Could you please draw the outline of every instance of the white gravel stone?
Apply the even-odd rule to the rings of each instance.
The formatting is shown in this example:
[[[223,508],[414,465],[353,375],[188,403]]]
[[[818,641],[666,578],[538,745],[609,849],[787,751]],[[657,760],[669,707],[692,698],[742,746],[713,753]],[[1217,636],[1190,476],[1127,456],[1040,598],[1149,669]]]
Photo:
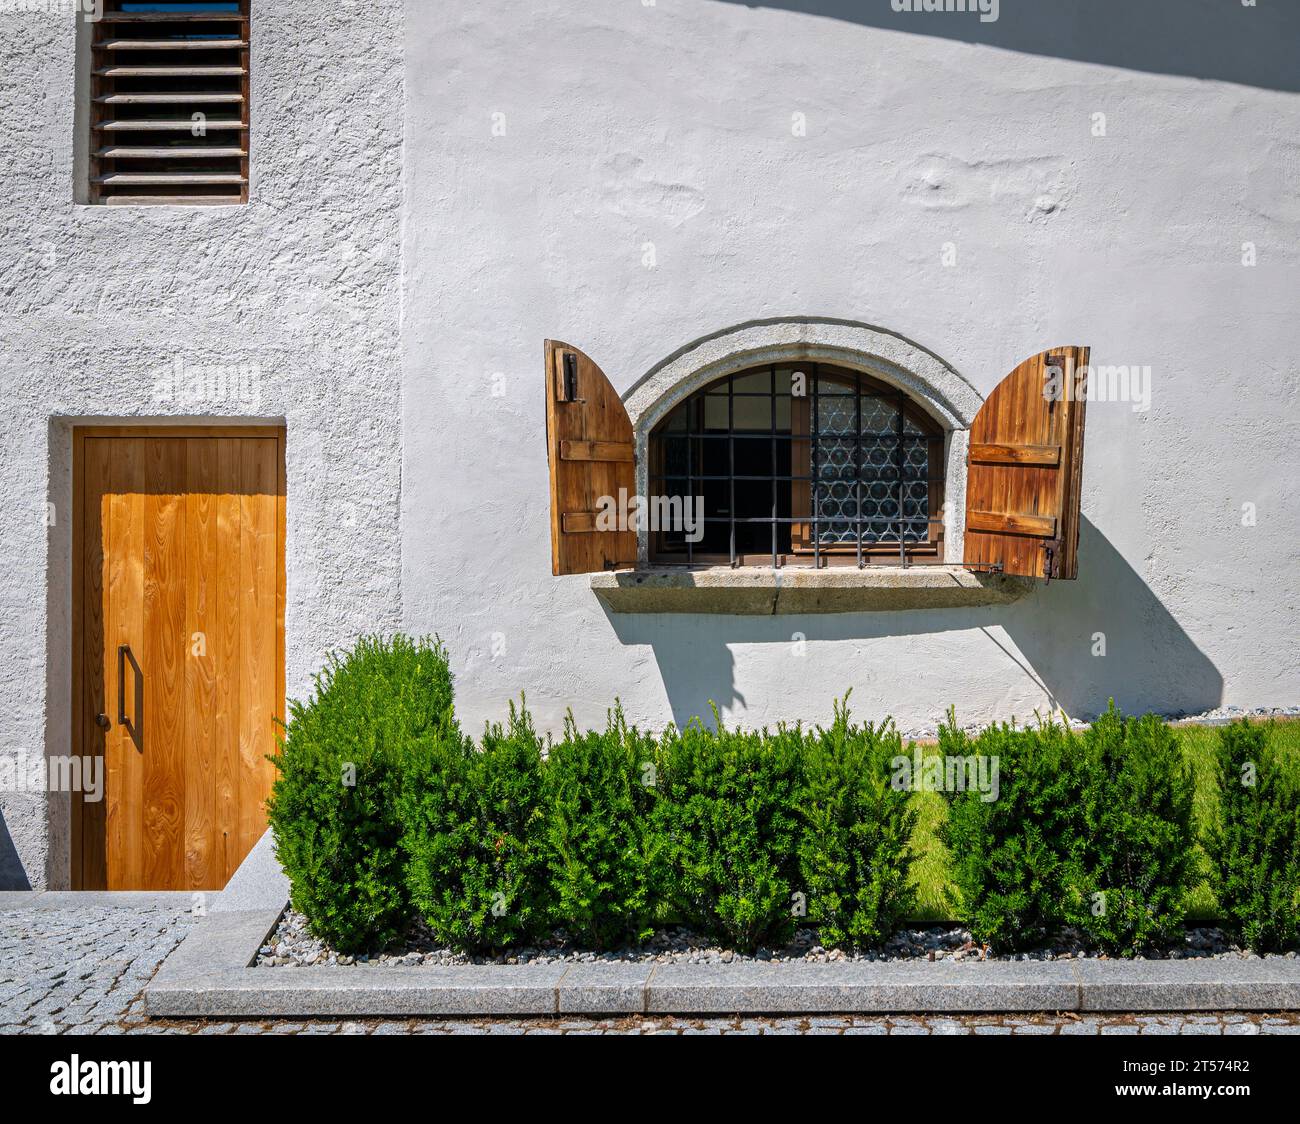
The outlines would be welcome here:
[[[573,945],[560,931],[536,946],[511,949],[494,956],[468,955],[439,944],[421,923],[413,924],[402,943],[372,955],[355,957],[337,954],[309,932],[305,917],[288,910],[270,941],[261,950],[255,965],[262,967],[309,967],[320,963],[347,966],[450,966],[472,964],[540,964],[612,962],[727,964],[759,961],[818,963],[920,960],[968,962],[992,959],[1027,961],[1106,958],[1084,944],[1079,934],[1066,931],[1055,945],[1036,950],[996,956],[974,942],[969,931],[957,925],[930,925],[907,928],[894,933],[881,948],[851,951],[823,948],[814,929],[798,929],[792,941],[783,948],[762,948],[751,954],[717,946],[683,926],[664,928],[642,946],[598,952]],[[1186,930],[1183,946],[1150,953],[1136,959],[1249,958],[1255,956],[1230,943],[1221,929],[1195,926]]]

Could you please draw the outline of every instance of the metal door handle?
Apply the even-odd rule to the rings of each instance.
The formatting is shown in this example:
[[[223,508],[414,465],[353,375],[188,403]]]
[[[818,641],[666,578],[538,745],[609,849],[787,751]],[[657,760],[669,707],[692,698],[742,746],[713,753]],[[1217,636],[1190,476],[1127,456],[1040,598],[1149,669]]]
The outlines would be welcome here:
[[[140,675],[140,667],[131,651],[131,645],[120,645],[117,649],[117,724],[124,726],[135,734],[135,725],[126,716],[126,664],[130,663],[135,676],[136,721],[139,721]]]
[[[131,650],[129,645],[120,645],[118,651],[118,723],[127,729],[137,750],[143,751],[142,737],[144,702],[143,673]],[[128,719],[126,712],[126,666],[128,662],[134,676],[133,711],[132,719]]]
[[[129,645],[120,645],[118,651],[118,723],[124,726],[128,725],[125,709],[125,669],[126,655],[129,650]]]
[[[95,717],[95,722],[100,728],[106,730],[111,728],[112,722],[108,715],[104,713],[98,713]]]

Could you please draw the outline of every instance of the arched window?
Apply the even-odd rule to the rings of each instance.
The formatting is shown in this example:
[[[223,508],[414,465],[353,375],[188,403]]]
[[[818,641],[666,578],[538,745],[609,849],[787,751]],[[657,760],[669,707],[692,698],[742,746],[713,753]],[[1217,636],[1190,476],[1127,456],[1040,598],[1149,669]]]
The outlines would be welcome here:
[[[798,566],[864,566],[873,563],[914,563],[943,561],[944,430],[900,390],[859,372],[823,363],[758,366],[719,378],[676,404],[649,435],[648,493],[692,513],[692,525],[650,530],[650,560],[656,563]]]
[[[552,571],[556,575],[674,566],[824,569],[946,563],[977,573],[1070,580],[1076,575],[1089,348],[1055,347],[1024,360],[998,383],[987,400],[940,358],[900,336],[853,321],[798,319],[749,322],[702,338],[653,367],[622,397],[591,358],[569,343],[545,341],[546,417]],[[642,589],[650,596],[691,588],[696,575],[637,573],[599,588]],[[869,588],[874,575],[854,584],[842,573],[788,585],[772,578],[776,606],[797,604],[794,589]],[[744,593],[761,587],[749,582],[731,586]]]

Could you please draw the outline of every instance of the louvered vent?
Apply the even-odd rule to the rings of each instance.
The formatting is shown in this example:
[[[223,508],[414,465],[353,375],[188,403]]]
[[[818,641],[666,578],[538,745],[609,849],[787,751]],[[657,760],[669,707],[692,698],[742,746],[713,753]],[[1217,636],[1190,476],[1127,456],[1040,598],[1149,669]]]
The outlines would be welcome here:
[[[103,18],[92,26],[91,202],[113,205],[168,204],[235,204],[247,201],[249,166],[249,0],[220,3],[152,3],[106,0]]]

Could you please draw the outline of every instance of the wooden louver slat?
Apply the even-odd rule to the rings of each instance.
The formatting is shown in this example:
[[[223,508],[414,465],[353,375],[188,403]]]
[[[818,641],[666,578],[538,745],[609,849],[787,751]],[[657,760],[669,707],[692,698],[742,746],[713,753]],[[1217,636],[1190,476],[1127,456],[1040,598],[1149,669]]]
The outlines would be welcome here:
[[[247,202],[249,178],[250,0],[181,2],[164,11],[124,11],[126,0],[105,0],[104,12],[92,29],[89,198],[94,203],[128,205],[229,204]]]
[[[181,120],[143,118],[137,119],[109,120],[98,123],[95,128],[102,131],[178,131],[195,132],[195,124],[192,118]],[[202,126],[206,131],[219,130],[245,130],[248,124],[238,119],[212,118],[205,116]]]
[[[235,38],[215,39],[180,39],[170,37],[155,39],[119,39],[107,40],[97,45],[99,49],[108,50],[206,50],[230,48],[241,48],[247,45],[245,41]]]
[[[173,12],[126,12],[114,11],[103,14],[98,21],[107,24],[134,23],[183,23],[206,22],[214,23],[245,22],[248,16],[242,13],[209,11],[201,11],[193,13]],[[204,8],[202,4],[194,4],[195,8]]]
[[[128,93],[105,95],[95,98],[96,103],[104,104],[222,104],[243,102],[242,94],[207,91],[205,92],[161,93]]]
[[[169,173],[111,173],[96,180],[100,185],[114,186],[119,185],[195,185],[240,184],[244,182],[241,176],[231,173],[209,173],[193,172]]]
[[[133,78],[156,77],[177,78],[200,77],[234,77],[244,75],[244,68],[237,66],[213,65],[155,65],[120,65],[100,68],[94,72],[95,76],[110,78]]]
[[[153,147],[142,146],[114,145],[97,150],[95,155],[102,159],[166,159],[207,158],[220,156],[239,157],[244,153],[242,147],[182,146],[177,145]]]

